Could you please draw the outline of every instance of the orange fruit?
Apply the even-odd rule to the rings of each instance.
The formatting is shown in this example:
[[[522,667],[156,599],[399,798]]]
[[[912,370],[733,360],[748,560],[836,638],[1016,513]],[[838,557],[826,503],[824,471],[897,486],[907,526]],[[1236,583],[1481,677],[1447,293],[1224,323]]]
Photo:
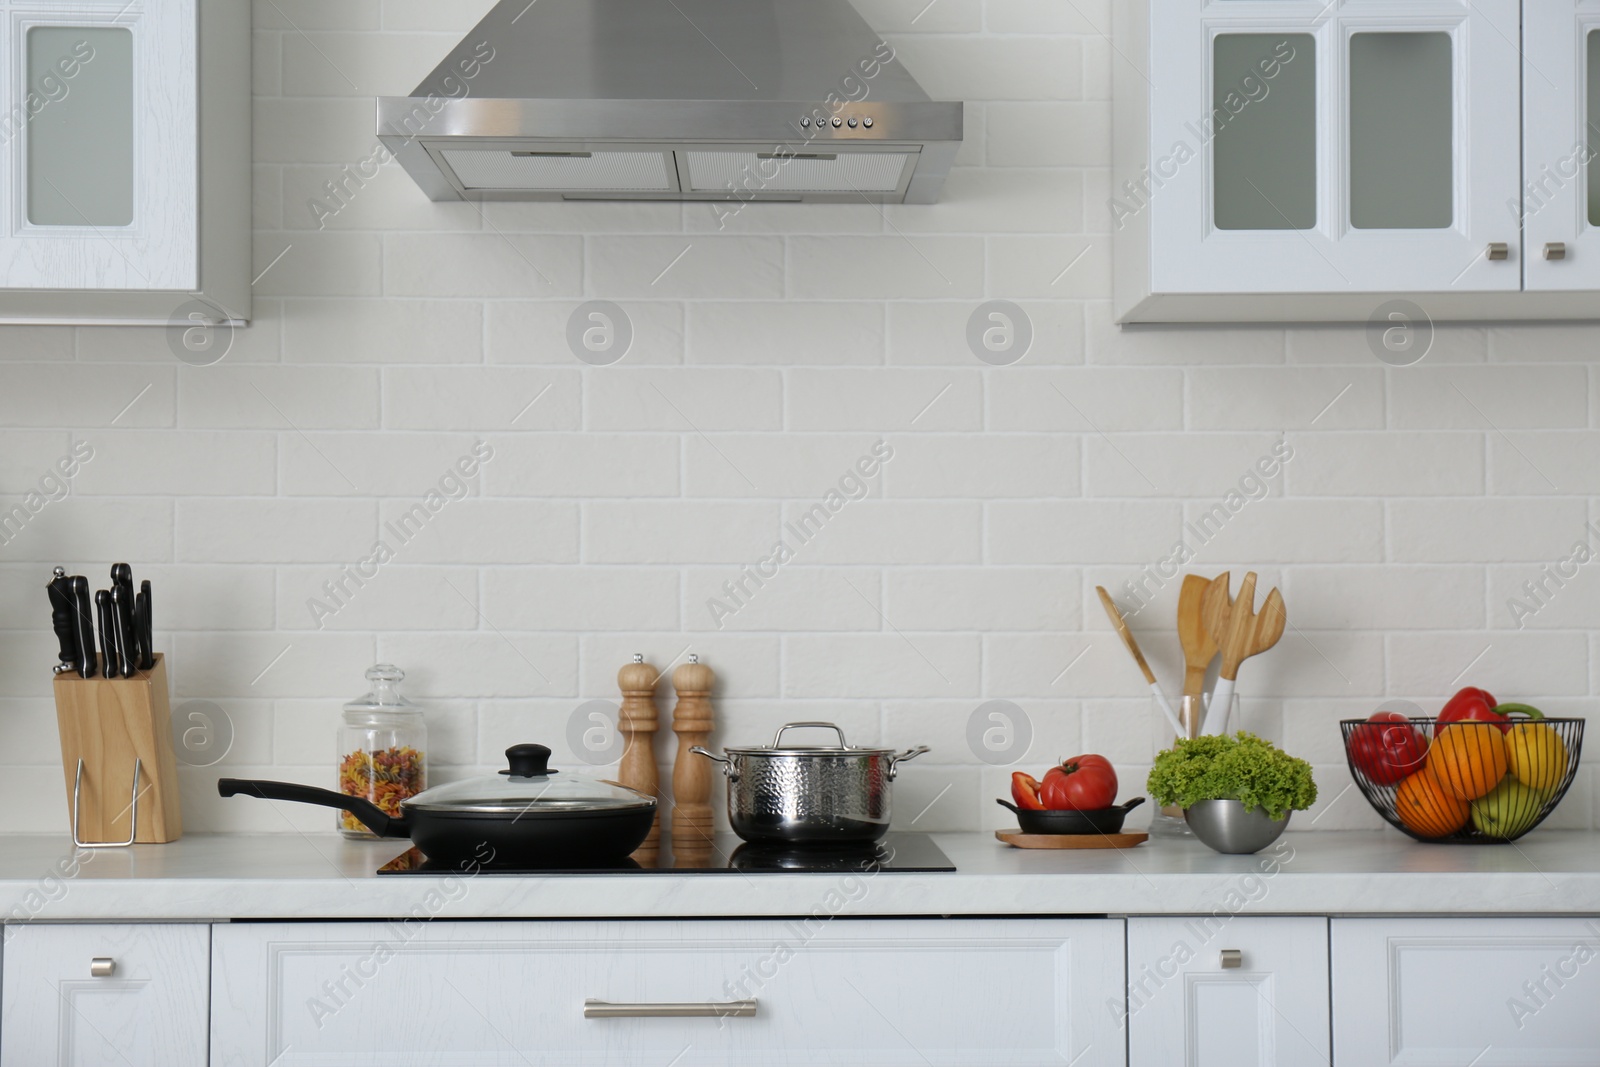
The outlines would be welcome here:
[[[1428,770],[1424,769],[1411,775],[1401,782],[1396,791],[1396,808],[1404,826],[1422,837],[1444,837],[1464,827],[1470,815],[1470,803],[1451,794]]]
[[[1426,765],[1447,791],[1462,800],[1469,801],[1485,796],[1497,786],[1509,769],[1504,735],[1495,723],[1456,722],[1439,731],[1427,754]]]

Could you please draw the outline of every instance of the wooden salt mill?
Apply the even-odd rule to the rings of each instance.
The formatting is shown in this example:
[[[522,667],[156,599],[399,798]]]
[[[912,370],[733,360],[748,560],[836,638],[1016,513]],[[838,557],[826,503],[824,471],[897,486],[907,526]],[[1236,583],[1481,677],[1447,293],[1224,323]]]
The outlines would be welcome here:
[[[658,727],[658,713],[654,699],[654,690],[660,676],[656,668],[644,662],[643,654],[634,654],[632,663],[618,670],[618,682],[623,698],[619,710],[618,727],[625,743],[617,780],[621,785],[660,798],[659,773],[654,750],[654,737]],[[658,855],[661,819],[658,807],[658,816],[647,837],[632,856],[644,866],[654,866]]]
[[[675,669],[672,679],[677,695],[672,727],[679,739],[673,770],[673,800],[670,829],[674,855],[678,864],[703,862],[709,855],[713,831],[713,818],[710,800],[713,780],[712,762],[689,751],[692,746],[707,744],[714,723],[709,694],[714,682],[714,671],[699,662],[698,655],[690,654],[689,662]]]

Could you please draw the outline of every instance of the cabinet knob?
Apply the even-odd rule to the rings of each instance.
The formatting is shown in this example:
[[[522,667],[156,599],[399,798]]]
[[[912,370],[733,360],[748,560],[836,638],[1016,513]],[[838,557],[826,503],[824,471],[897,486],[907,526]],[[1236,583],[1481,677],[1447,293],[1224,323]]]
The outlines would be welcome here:
[[[1563,242],[1550,242],[1545,244],[1543,252],[1544,258],[1552,261],[1565,259],[1567,253],[1566,244]]]
[[[1509,257],[1509,244],[1502,242],[1489,243],[1487,250],[1487,258],[1492,261],[1506,261]]]
[[[114,974],[116,966],[115,959],[108,957],[95,957],[91,959],[90,973],[93,978],[105,978],[110,977]]]
[[[1242,952],[1237,949],[1222,949],[1220,955],[1220,968],[1225,969],[1238,969],[1242,967]]]

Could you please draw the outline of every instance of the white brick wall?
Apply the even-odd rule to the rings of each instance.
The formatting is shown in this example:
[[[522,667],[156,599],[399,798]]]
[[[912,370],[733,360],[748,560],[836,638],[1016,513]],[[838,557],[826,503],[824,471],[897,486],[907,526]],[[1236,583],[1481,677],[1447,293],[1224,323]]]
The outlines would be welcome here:
[[[1092,591],[1121,588],[1187,536],[1204,571],[1255,569],[1285,590],[1294,630],[1242,673],[1243,720],[1315,762],[1323,789],[1316,829],[1378,825],[1347,785],[1336,723],[1397,697],[1428,707],[1469,681],[1568,714],[1587,714],[1600,694],[1600,564],[1582,571],[1519,629],[1508,603],[1600,519],[1600,374],[1590,363],[1600,329],[1578,325],[1440,329],[1429,357],[1411,369],[1382,366],[1359,328],[1116,329],[1109,317],[1110,0],[859,0],[930,92],[968,100],[968,140],[937,206],[749,206],[723,224],[707,205],[542,204],[433,205],[391,164],[320,230],[307,200],[373,149],[372,96],[409,90],[492,0],[257,0],[254,132],[257,320],[214,367],[179,364],[161,330],[0,328],[0,497],[18,501],[78,439],[96,448],[70,489],[0,548],[0,831],[64,829],[43,583],[57,561],[101,584],[113,559],[156,581],[159,643],[169,654],[175,701],[211,700],[234,722],[235,743],[219,768],[183,768],[187,822],[196,829],[327,830],[328,813],[218,800],[218,772],[331,783],[337,713],[378,657],[400,663],[430,713],[435,777],[488,771],[509,742],[543,740],[570,764],[567,719],[584,700],[614,697],[615,672],[637,650],[664,668],[695,651],[720,673],[718,743],[763,742],[785,719],[837,719],[855,741],[936,747],[899,780],[898,818],[921,829],[997,827],[1009,768],[985,765],[968,747],[968,717],[986,699],[1015,700],[1033,720],[1026,769],[1089,748],[1119,763],[1127,796],[1138,794],[1164,731]],[[477,439],[495,454],[320,630],[306,602],[444,479]],[[883,439],[894,457],[721,625],[707,608]],[[1019,303],[1034,325],[1033,349],[1013,367],[986,366],[967,348],[967,319],[990,298]],[[588,366],[567,349],[567,318],[587,299],[617,302],[635,331],[625,359]],[[1295,457],[1203,544],[1186,533],[1282,439]],[[1134,621],[1154,666],[1175,690],[1179,673],[1169,581]],[[1560,824],[1592,827],[1600,816],[1600,742]]]

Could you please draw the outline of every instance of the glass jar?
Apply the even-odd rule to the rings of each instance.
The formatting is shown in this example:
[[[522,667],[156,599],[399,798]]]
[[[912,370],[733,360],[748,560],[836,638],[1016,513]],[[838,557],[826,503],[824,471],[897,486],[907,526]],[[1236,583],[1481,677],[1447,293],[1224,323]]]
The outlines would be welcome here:
[[[371,684],[371,692],[345,705],[338,743],[337,789],[344,794],[366,798],[391,816],[400,815],[400,802],[426,789],[426,728],[421,709],[401,695],[399,686],[404,676],[402,669],[382,663],[368,669],[365,676]],[[346,837],[371,839],[376,836],[350,813],[337,812],[337,827]]]

